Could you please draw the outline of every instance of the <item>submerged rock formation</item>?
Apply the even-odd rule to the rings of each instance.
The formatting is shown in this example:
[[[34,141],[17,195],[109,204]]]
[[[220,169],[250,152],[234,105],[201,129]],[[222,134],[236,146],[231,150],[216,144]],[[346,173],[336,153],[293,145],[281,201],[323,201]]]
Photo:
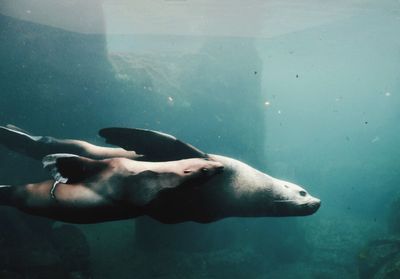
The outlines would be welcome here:
[[[358,256],[359,264],[359,278],[366,279],[391,279],[400,278],[400,238],[385,238],[383,239],[375,240],[368,243],[364,249],[360,252]]]
[[[358,256],[359,268],[359,278],[364,279],[395,279],[400,278],[400,223],[399,219],[400,201],[400,197],[396,196],[393,200],[389,208],[388,221],[388,236],[373,240],[366,244],[364,248],[360,251]]]

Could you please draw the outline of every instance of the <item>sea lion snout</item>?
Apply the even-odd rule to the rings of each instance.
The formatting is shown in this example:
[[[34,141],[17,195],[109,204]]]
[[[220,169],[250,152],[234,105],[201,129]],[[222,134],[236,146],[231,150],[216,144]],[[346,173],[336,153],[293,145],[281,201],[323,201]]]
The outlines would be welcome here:
[[[313,199],[309,201],[309,202],[303,205],[302,206],[303,211],[304,215],[310,215],[315,213],[320,207],[321,203],[320,199],[315,198],[311,198]]]
[[[274,206],[277,207],[279,212],[278,215],[283,216],[302,216],[314,214],[320,207],[321,203],[320,199],[314,197],[308,193],[305,189],[300,186],[293,183],[289,182],[283,180],[275,179],[272,188],[276,198],[274,202]]]

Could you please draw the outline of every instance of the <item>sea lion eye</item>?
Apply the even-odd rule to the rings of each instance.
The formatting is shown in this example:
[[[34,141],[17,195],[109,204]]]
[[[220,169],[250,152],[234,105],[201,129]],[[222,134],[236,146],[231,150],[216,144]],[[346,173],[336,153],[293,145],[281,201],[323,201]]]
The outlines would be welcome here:
[[[305,196],[308,194],[304,191],[299,191],[299,194],[304,197]]]

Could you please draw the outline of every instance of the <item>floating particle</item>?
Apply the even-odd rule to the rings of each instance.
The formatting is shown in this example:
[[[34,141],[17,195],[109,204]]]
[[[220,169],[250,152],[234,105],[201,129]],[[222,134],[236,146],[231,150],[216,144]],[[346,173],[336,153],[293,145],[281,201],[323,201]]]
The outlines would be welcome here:
[[[296,74],[296,78],[299,78],[299,76],[300,75]]]
[[[368,124],[368,121],[363,122],[366,124]]]
[[[265,101],[264,105],[267,107],[271,104],[270,103],[269,101]]]
[[[280,110],[278,110],[277,113],[280,114],[283,112]]]
[[[375,138],[371,140],[371,143],[374,143],[380,140],[380,138],[381,137],[377,136]]]
[[[391,96],[391,93],[390,92],[386,92],[385,95],[387,97]]]
[[[31,14],[32,11],[30,10],[26,10],[27,15],[28,14]]]
[[[173,97],[169,96],[168,99],[169,102],[173,102],[174,101]]]
[[[254,75],[257,75],[258,72],[256,71],[254,71]]]

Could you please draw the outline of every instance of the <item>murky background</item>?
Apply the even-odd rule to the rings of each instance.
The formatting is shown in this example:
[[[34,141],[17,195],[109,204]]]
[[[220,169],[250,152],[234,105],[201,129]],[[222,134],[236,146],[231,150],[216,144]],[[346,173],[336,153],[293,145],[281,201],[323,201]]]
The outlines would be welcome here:
[[[322,208],[314,216],[297,218],[231,218],[207,225],[191,223],[163,225],[147,218],[90,225],[70,225],[26,215],[12,208],[0,207],[0,278],[305,278],[400,278],[400,223],[398,216],[400,205],[400,2],[392,0],[378,1],[144,1],[2,0],[0,7],[0,125],[12,123],[36,134],[87,140],[97,144],[104,144],[97,132],[101,127],[114,126],[148,128],[169,133],[209,153],[221,154],[237,158],[274,176],[301,184],[314,195],[322,199]],[[0,147],[0,184],[19,184],[38,181],[49,177],[39,163]]]

